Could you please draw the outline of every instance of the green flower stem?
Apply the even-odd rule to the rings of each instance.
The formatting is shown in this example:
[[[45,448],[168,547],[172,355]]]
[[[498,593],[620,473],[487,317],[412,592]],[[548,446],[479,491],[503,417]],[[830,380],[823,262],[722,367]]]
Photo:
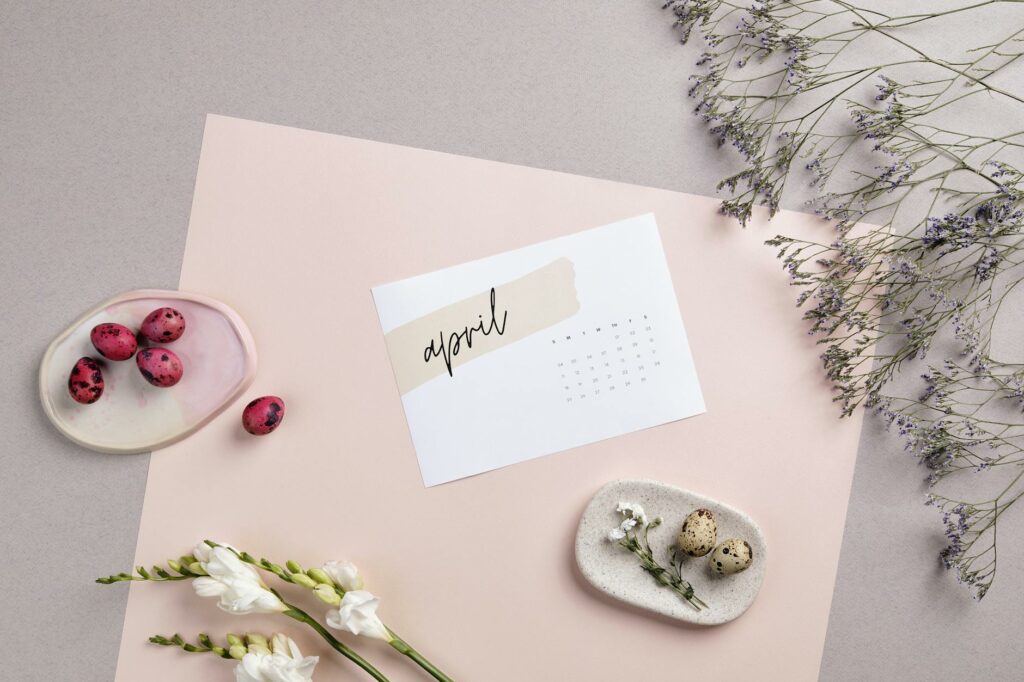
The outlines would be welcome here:
[[[284,602],[287,609],[283,614],[314,629],[331,647],[361,668],[372,677],[380,682],[388,682],[388,678],[376,668],[352,649],[341,642],[336,638],[316,620],[297,606]]]
[[[389,628],[387,629],[393,639],[389,643],[392,647],[415,662],[428,673],[437,680],[441,682],[452,682],[451,678],[444,673],[423,656],[415,649]]]
[[[168,562],[168,569],[155,564],[150,571],[141,565],[136,567],[136,575],[124,572],[114,575],[98,578],[94,582],[106,585],[122,582],[138,581],[159,582],[177,581],[193,579],[204,575],[187,567],[183,559],[181,563],[174,561]],[[178,572],[177,576],[172,572]]]
[[[180,634],[176,634],[169,638],[161,635],[150,636],[149,640],[151,643],[163,646],[172,646],[180,648],[185,651],[191,653],[212,653],[222,658],[229,659],[233,658],[226,648],[214,644],[207,634],[200,634],[197,639],[198,644],[192,644],[184,640]]]

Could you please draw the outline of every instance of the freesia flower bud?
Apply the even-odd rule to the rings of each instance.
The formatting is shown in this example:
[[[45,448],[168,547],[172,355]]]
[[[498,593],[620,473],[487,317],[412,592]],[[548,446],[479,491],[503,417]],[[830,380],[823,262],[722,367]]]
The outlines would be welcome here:
[[[268,641],[263,635],[256,633],[247,633],[246,638],[248,645],[248,651],[251,653],[260,653],[267,654],[271,653]]]
[[[244,645],[243,639],[237,635],[229,633],[226,637],[229,646],[233,646]]]
[[[168,567],[172,570],[179,573],[181,572],[182,566],[178,561],[172,559],[167,562]]]
[[[332,585],[320,583],[313,589],[319,599],[325,603],[332,606],[338,606],[341,602],[341,598],[337,593]]]
[[[310,589],[316,588],[317,584],[312,578],[303,573],[296,573],[292,575],[292,581],[297,584]]]
[[[266,638],[260,633],[250,632],[245,635],[245,640],[250,644],[258,644],[264,646],[268,646],[268,642]]]
[[[272,650],[274,654],[289,656],[291,652],[290,647],[293,643],[288,637],[280,633],[275,633],[272,637]]]
[[[229,647],[228,652],[231,657],[237,660],[241,660],[248,653],[248,649],[243,645],[233,645]]]
[[[306,572],[312,579],[319,583],[333,586],[334,585],[333,581],[322,569],[316,568],[312,568]]]

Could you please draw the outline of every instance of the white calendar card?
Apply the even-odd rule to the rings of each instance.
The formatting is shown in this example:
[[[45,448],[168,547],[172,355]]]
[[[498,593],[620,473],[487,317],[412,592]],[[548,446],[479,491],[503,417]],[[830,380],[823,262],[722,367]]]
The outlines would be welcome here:
[[[655,218],[648,214],[374,288],[373,295],[425,486],[432,486],[600,440],[700,414],[705,408]]]

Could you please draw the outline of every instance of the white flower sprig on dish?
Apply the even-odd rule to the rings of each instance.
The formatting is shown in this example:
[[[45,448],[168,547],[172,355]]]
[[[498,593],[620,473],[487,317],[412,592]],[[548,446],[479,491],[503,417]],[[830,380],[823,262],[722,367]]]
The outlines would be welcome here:
[[[619,541],[626,538],[628,531],[632,530],[637,524],[646,525],[648,521],[645,513],[643,509],[639,504],[620,502],[617,507],[616,511],[625,517],[618,527],[612,529],[608,535],[610,541]]]
[[[102,584],[130,581],[158,582],[192,580],[196,595],[218,599],[218,608],[236,615],[255,613],[279,613],[310,626],[333,648],[380,682],[387,682],[387,678],[376,668],[329,632],[318,620],[297,606],[284,600],[279,593],[263,582],[257,569],[272,573],[282,581],[308,589],[321,601],[334,609],[328,612],[325,619],[330,628],[382,640],[413,661],[440,682],[451,682],[450,678],[384,624],[377,614],[380,599],[363,588],[363,579],[352,562],[331,561],[318,568],[304,569],[295,561],[287,561],[283,566],[222,544],[207,540],[196,547],[192,554],[167,562],[166,567],[154,566],[151,571],[142,566],[137,567],[135,574],[123,573],[96,580]]]
[[[207,634],[199,634],[196,644],[186,642],[178,633],[170,638],[158,635],[150,638],[150,642],[160,645],[178,647],[189,653],[212,653],[222,658],[238,660],[235,670],[236,682],[312,682],[314,669],[319,659],[315,656],[303,656],[295,642],[285,635],[278,633],[273,635],[269,642],[265,636],[255,633],[248,633],[244,637],[232,634],[226,636],[227,646],[220,646],[214,643]]]
[[[632,552],[639,559],[641,568],[657,580],[659,584],[670,588],[698,611],[705,609],[709,606],[696,595],[694,589],[690,583],[682,577],[682,564],[670,549],[671,561],[670,569],[659,564],[655,558],[649,542],[648,532],[662,524],[662,517],[657,517],[649,522],[642,506],[636,503],[620,502],[615,510],[623,516],[622,522],[608,533],[608,540]]]

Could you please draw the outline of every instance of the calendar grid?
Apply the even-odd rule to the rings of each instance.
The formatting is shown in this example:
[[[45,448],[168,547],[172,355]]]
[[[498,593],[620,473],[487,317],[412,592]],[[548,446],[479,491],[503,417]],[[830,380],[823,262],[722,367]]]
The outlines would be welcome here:
[[[635,389],[644,385],[661,364],[657,356],[657,345],[654,323],[646,313],[600,324],[589,326],[551,338],[551,344],[555,348],[558,359],[555,366],[558,372],[559,382],[566,404],[596,399],[604,395]]]

